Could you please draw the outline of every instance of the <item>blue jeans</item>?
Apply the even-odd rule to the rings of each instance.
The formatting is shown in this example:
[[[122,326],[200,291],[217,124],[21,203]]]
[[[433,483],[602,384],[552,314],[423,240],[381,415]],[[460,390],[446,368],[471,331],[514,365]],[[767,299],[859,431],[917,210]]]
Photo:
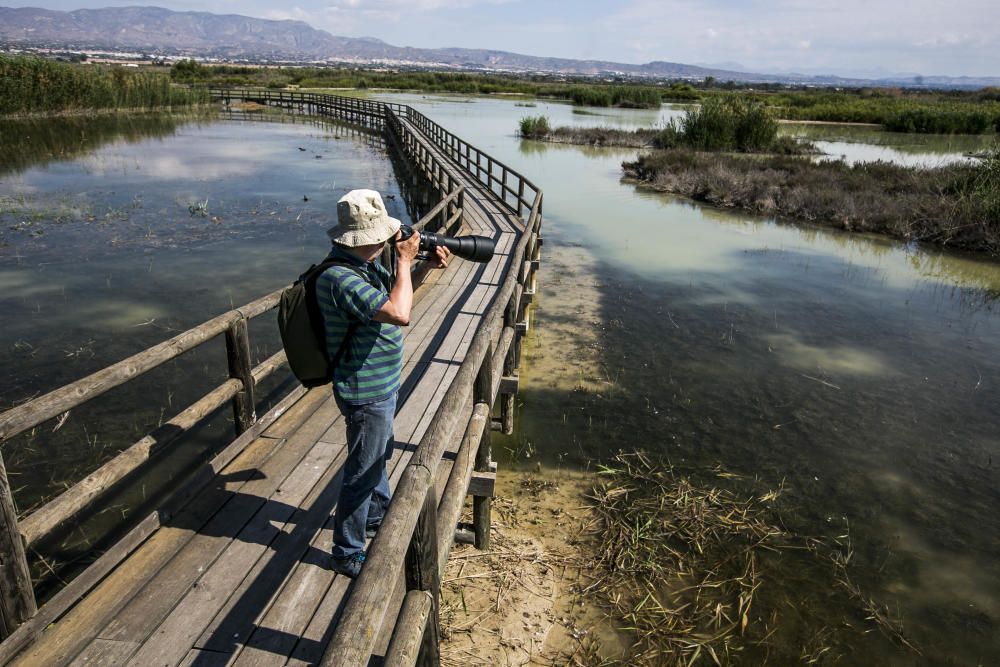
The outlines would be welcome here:
[[[348,454],[344,468],[343,483],[335,513],[332,556],[336,558],[345,558],[364,550],[366,528],[380,523],[388,506],[390,494],[386,468],[394,447],[393,424],[396,402],[396,393],[390,397],[378,402],[360,406],[349,405],[337,398],[337,404],[345,418]]]

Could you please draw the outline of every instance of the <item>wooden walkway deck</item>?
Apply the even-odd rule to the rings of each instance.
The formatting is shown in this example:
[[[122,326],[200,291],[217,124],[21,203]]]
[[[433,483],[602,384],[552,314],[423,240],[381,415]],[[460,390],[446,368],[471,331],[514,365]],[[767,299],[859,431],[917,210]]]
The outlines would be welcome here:
[[[201,490],[175,505],[176,512],[161,512],[156,528],[123,548],[114,567],[94,580],[57,614],[28,620],[0,649],[0,658],[13,665],[294,665],[323,664],[355,664],[355,659],[330,647],[331,640],[359,629],[337,627],[352,589],[352,582],[328,569],[332,523],[346,451],[343,421],[328,388],[298,389],[238,439]],[[537,228],[540,221],[540,192],[533,212],[524,198],[526,180],[508,189],[509,169],[491,160],[469,170],[472,152],[441,136],[444,132],[419,115],[385,110],[400,124],[393,139],[415,167],[445,194],[461,188],[461,229],[497,239],[497,253],[487,265],[456,261],[417,291],[411,324],[405,331],[405,357],[390,475],[395,490],[433,424],[479,333],[489,344],[482,363],[471,371],[478,379],[488,378],[490,399],[517,391],[510,376],[517,361],[517,332],[527,326],[523,315],[537,263]],[[462,402],[456,434],[448,438],[440,463],[433,472],[435,507],[441,501],[449,478],[469,480],[471,466],[479,439],[469,436],[478,413],[480,433],[485,433],[487,464],[491,409],[475,411],[472,400]],[[374,663],[380,665],[394,632],[407,587],[402,559],[391,567],[370,559],[365,569],[379,568],[379,585],[390,592],[382,613],[366,611],[364,620]],[[441,507],[438,519],[452,522],[442,530],[445,560],[455,527],[455,512]],[[381,535],[395,525],[388,518],[378,541],[409,544],[412,535]],[[414,664],[416,652],[402,649],[387,664]],[[458,451],[467,440],[474,441],[471,451]],[[515,207],[507,203],[519,191]],[[422,660],[435,660],[425,649]]]

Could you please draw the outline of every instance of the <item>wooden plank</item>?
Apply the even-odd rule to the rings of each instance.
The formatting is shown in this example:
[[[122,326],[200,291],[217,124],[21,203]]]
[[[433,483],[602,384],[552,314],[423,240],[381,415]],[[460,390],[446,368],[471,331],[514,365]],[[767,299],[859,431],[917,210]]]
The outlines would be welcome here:
[[[407,549],[405,560],[406,586],[409,591],[415,590],[424,591],[430,595],[432,603],[421,641],[417,663],[423,667],[436,667],[440,661],[439,645],[440,635],[438,604],[440,585],[437,544],[437,498],[433,488],[428,488],[423,505]]]
[[[229,466],[257,440],[257,434],[282,417],[288,409],[304,395],[306,389],[299,387],[294,389],[273,408],[266,413],[251,429],[237,438],[208,462],[199,467],[168,499],[160,509],[151,513],[77,577],[48,601],[39,612],[19,628],[17,632],[0,646],[0,664],[6,663],[26,645],[33,641],[40,632],[61,616],[94,587],[103,580],[108,573],[140,546],[167,520],[182,510],[219,473]],[[261,440],[258,444],[262,446],[268,445],[269,441]],[[272,441],[270,445],[281,445]]]
[[[152,576],[144,587],[98,635],[103,638],[143,641],[188,590],[199,574],[200,569],[206,569],[252,518],[310,451],[326,424],[326,417],[317,411],[306,422],[259,471],[260,477],[250,480],[237,494],[233,494],[224,507],[203,526],[180,553]]]
[[[270,591],[284,579],[284,574],[301,552],[296,546],[307,544],[312,535],[325,521],[339,488],[329,484],[343,462],[346,452],[344,447],[318,443],[286,479],[278,490],[199,579],[128,663],[137,666],[174,664],[180,661],[201,635],[208,633],[210,640],[196,647],[230,653],[235,643],[242,643],[250,633],[250,628],[243,630],[240,619],[245,618],[248,625],[256,614],[251,609],[270,598]],[[309,494],[327,501],[319,511],[313,508],[311,521],[306,520],[306,514],[297,507]],[[289,546],[295,554],[287,558]]]
[[[307,394],[285,413],[280,419],[264,431],[263,435],[274,438],[286,438],[303,424],[314,412],[325,404],[334,402],[328,387],[318,387],[309,390]]]
[[[99,666],[124,664],[125,660],[138,648],[138,642],[97,639],[87,646],[74,660],[75,665],[95,665]]]
[[[181,511],[168,526],[162,527],[116,569],[113,574],[105,579],[83,600],[54,625],[41,634],[35,644],[10,663],[18,665],[37,665],[47,667],[68,663],[99,631],[116,612],[123,606],[146,584],[151,572],[156,572],[195,536],[195,528],[208,520],[248,483],[248,478],[273,455],[274,450],[282,448],[284,442],[259,437],[225,468],[217,486],[210,487]]]
[[[346,458],[346,448],[342,445],[336,448],[337,457],[322,480],[317,484],[288,524],[296,526],[292,531],[281,534],[272,546],[274,553],[266,555],[269,560],[259,561],[256,568],[259,573],[252,574],[247,581],[264,579],[270,582],[268,587],[250,591],[238,590],[216,617],[205,627],[195,643],[196,647],[233,652],[233,646],[221,642],[232,642],[234,636],[238,635],[242,644],[250,637],[256,620],[264,615],[301,563],[314,564],[329,572],[326,560],[330,552],[332,533],[326,533],[327,544],[325,548],[318,547],[324,536],[324,530],[328,527],[332,530],[333,514],[341,486],[340,471]]]
[[[211,651],[206,651],[198,649],[192,649],[185,658],[179,665],[179,667],[225,667],[230,663],[231,655],[226,653],[219,653]]]
[[[31,577],[26,558],[25,547],[18,525],[17,513],[7,473],[2,455],[0,455],[0,640],[8,638],[25,621],[37,612]]]
[[[402,609],[396,624],[396,628],[389,646],[387,650],[383,667],[413,667],[416,663],[424,629],[432,609],[433,599],[427,591],[414,590],[407,593]]]

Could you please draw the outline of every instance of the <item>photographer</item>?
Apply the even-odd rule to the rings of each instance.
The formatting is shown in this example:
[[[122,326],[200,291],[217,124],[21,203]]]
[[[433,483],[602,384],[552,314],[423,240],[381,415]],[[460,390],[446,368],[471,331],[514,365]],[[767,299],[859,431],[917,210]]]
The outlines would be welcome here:
[[[396,244],[395,278],[377,261],[387,241],[399,239],[400,220],[389,217],[379,192],[371,190],[353,190],[340,199],[337,206],[338,224],[327,232],[333,244],[329,258],[344,262],[327,269],[316,282],[317,297],[324,322],[329,357],[337,360],[333,375],[333,392],[346,424],[348,454],[335,517],[331,568],[339,573],[356,578],[365,559],[364,545],[366,536],[372,537],[380,524],[391,498],[386,468],[394,446],[393,425],[403,357],[403,334],[399,327],[409,325],[413,294],[411,268],[421,241],[416,233]],[[451,252],[439,245],[413,278],[419,284],[431,269],[446,268]]]

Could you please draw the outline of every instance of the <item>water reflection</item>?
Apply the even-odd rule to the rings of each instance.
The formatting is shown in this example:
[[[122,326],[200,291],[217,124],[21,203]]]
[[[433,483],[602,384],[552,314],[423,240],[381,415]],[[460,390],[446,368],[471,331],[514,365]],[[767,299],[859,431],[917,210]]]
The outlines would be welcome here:
[[[50,163],[71,160],[89,153],[111,142],[119,141],[134,143],[153,138],[172,136],[182,125],[206,121],[206,117],[200,114],[168,115],[167,114],[116,114],[92,117],[63,117],[39,119],[0,119],[0,141],[5,149],[0,154],[0,176]]]

